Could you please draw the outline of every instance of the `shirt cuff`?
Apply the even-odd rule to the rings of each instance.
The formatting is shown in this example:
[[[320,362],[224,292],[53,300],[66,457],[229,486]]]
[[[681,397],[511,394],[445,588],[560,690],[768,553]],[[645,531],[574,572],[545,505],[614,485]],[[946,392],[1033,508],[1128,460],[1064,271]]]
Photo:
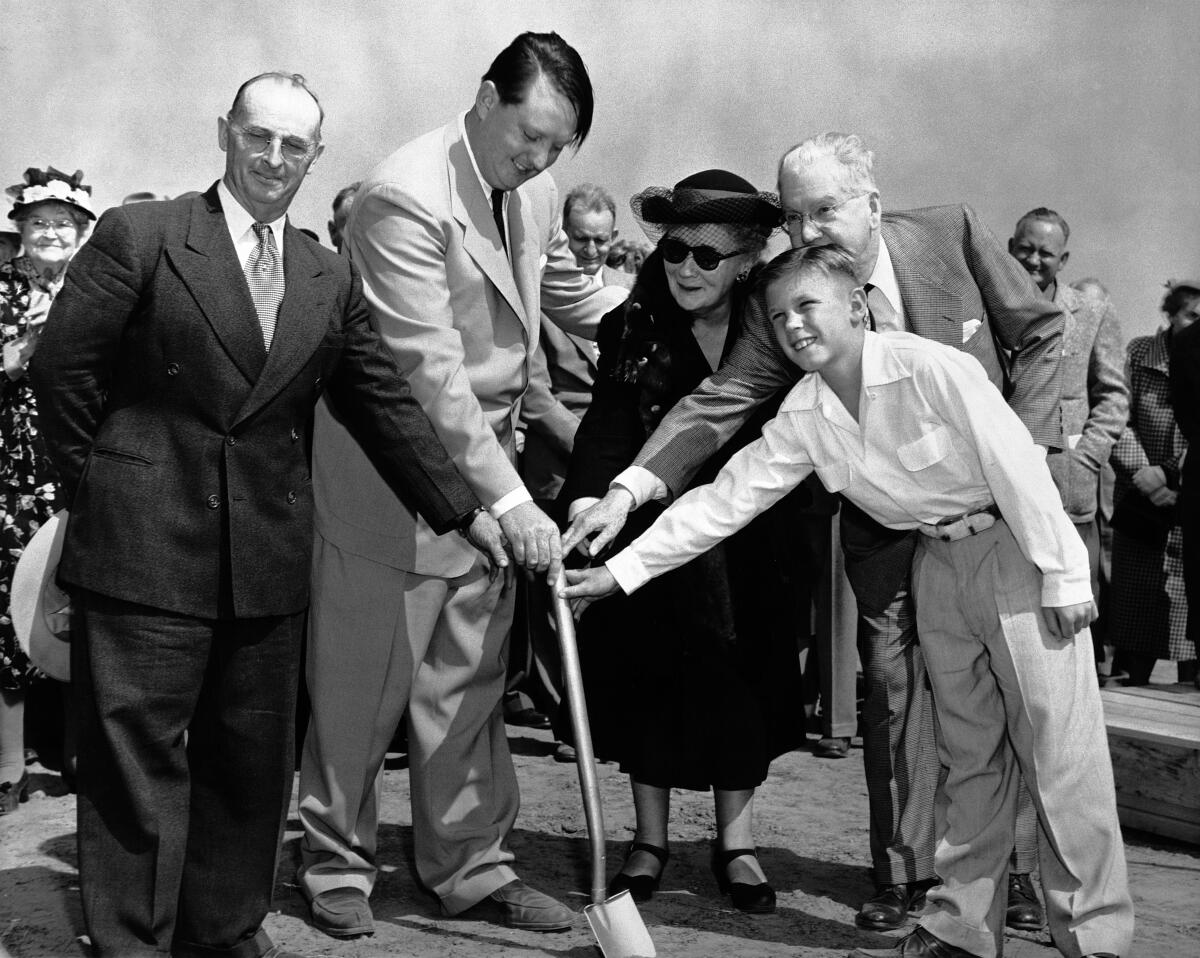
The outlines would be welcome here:
[[[1092,593],[1090,571],[1086,565],[1082,569],[1074,573],[1070,572],[1050,575],[1044,575],[1042,587],[1042,605],[1046,608],[1064,607],[1093,601],[1094,597]]]
[[[610,483],[610,487],[614,485],[619,485],[628,490],[633,496],[635,510],[650,501],[665,500],[668,496],[668,490],[666,484],[653,473],[643,467],[637,466],[630,466],[623,471]]]
[[[625,549],[605,563],[605,565],[626,595],[631,594],[652,578],[633,548]]]
[[[516,488],[499,499],[488,508],[489,513],[498,521],[506,513],[515,507],[523,503],[532,501],[532,497],[527,488],[522,485]]]

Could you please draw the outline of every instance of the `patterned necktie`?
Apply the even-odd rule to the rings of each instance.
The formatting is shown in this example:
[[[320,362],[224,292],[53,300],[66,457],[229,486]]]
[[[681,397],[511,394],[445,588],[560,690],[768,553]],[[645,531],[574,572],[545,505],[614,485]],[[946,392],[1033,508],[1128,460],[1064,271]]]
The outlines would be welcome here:
[[[876,331],[900,330],[901,328],[898,315],[885,294],[875,285],[868,283],[863,285],[866,293],[869,312],[870,328]]]
[[[273,339],[279,308],[285,292],[284,275],[279,255],[270,225],[255,222],[252,227],[259,242],[248,258],[244,270],[252,298],[259,316],[265,348],[269,351]]]
[[[491,194],[493,217],[498,229],[501,240],[506,253],[507,253],[507,244],[504,212],[503,207],[504,191],[499,189],[493,189]]]

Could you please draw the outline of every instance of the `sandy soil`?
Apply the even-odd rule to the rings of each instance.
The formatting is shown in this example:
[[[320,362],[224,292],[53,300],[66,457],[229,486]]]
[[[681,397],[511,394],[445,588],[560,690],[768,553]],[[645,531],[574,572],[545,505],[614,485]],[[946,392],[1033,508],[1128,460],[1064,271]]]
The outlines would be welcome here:
[[[710,795],[680,792],[674,796],[672,857],[660,894],[639,909],[661,956],[696,958],[711,956],[841,956],[856,945],[887,947],[887,937],[855,928],[853,919],[857,905],[868,895],[866,804],[861,751],[856,748],[846,760],[822,760],[803,750],[779,758],[756,803],[761,862],[780,896],[776,915],[756,917],[741,915],[720,897],[707,865],[713,819]],[[451,958],[540,954],[560,958],[599,958],[599,950],[582,916],[575,930],[551,935],[514,931],[491,922],[487,913],[443,918],[434,899],[419,889],[410,868],[412,834],[408,803],[408,773],[401,761],[387,771],[380,857],[383,873],[372,900],[377,930],[374,937],[340,942],[317,932],[306,923],[306,908],[294,884],[299,836],[293,808],[280,860],[274,911],[265,923],[277,944],[310,956],[412,955]],[[85,955],[75,867],[74,803],[56,775],[34,767],[34,796],[14,815],[0,819],[0,954],[23,958]],[[523,879],[580,909],[587,903],[588,867],[586,834],[575,766],[554,763],[549,732],[510,728],[510,741],[522,789],[523,809],[511,841]],[[1135,957],[1194,958],[1200,954],[1200,849],[1129,832],[1126,837],[1131,882],[1139,913]],[[599,766],[608,838],[609,875],[617,868],[634,819],[626,778],[612,765]],[[1045,933],[1009,935],[1005,951],[1010,958],[1055,958]]]

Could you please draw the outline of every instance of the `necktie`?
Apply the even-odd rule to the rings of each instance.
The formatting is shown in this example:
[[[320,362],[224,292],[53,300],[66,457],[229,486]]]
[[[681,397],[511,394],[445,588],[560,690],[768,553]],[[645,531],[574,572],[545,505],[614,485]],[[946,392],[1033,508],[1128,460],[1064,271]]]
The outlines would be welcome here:
[[[259,316],[265,347],[269,351],[273,338],[279,309],[285,290],[284,275],[279,255],[270,225],[254,223],[252,227],[258,242],[247,261],[244,270],[252,298]]]
[[[502,244],[507,254],[507,244],[504,211],[503,207],[504,191],[499,189],[493,189],[491,194],[493,217],[500,235]]]
[[[871,330],[879,331],[901,330],[898,314],[885,294],[875,285],[868,283],[863,286],[867,296]]]

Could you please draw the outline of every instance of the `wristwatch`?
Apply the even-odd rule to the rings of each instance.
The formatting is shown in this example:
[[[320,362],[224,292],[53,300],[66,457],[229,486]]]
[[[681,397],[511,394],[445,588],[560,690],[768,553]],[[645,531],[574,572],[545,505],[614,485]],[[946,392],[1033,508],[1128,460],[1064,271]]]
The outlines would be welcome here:
[[[456,524],[456,528],[459,534],[465,538],[468,537],[469,531],[477,516],[486,511],[482,506],[478,506],[467,514]]]

